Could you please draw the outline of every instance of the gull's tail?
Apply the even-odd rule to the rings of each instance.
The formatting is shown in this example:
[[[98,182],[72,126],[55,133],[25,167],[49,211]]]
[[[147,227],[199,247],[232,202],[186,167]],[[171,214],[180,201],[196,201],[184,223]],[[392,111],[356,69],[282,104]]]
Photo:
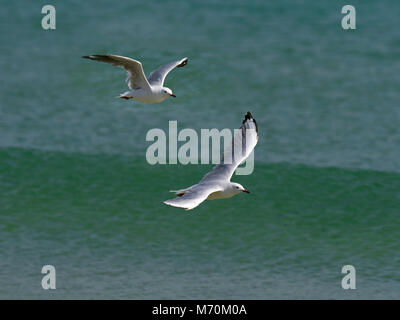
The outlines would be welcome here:
[[[180,197],[189,192],[191,191],[188,189],[181,189],[179,190],[170,190],[169,192],[175,193],[178,197]]]
[[[127,100],[132,99],[133,99],[133,95],[132,97],[131,92],[127,91],[123,93],[118,96],[115,97],[118,98],[122,98]]]

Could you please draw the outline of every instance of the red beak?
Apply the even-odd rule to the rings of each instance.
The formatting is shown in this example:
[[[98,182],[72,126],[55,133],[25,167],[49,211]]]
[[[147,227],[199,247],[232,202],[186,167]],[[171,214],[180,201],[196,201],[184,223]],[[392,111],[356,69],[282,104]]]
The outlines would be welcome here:
[[[246,189],[241,192],[247,193],[250,193],[250,191],[249,191]]]
[[[170,94],[170,96],[176,98],[176,95],[172,94]]]

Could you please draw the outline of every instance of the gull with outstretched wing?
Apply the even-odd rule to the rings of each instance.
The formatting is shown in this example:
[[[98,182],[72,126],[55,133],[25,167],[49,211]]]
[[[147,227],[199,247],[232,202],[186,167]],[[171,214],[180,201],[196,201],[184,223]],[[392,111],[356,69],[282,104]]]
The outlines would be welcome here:
[[[250,192],[238,183],[232,182],[230,180],[235,170],[242,162],[246,160],[256,146],[258,139],[258,129],[256,121],[253,117],[250,112],[247,112],[240,128],[234,136],[232,144],[227,147],[222,154],[220,164],[217,165],[196,184],[186,189],[174,190],[170,191],[176,193],[178,197],[163,202],[166,204],[172,206],[190,210],[196,207],[204,201],[217,199],[230,198],[237,194],[244,192],[248,193]]]
[[[183,67],[188,63],[188,58],[184,58],[164,65],[160,67],[151,73],[147,79],[145,76],[141,62],[127,57],[109,54],[111,55],[95,55],[83,56],[83,58],[104,62],[115,66],[119,66],[125,69],[128,75],[126,80],[130,90],[120,95],[119,97],[127,100],[132,99],[147,104],[160,102],[171,96],[176,97],[170,88],[164,86],[164,81],[168,73],[175,68]]]

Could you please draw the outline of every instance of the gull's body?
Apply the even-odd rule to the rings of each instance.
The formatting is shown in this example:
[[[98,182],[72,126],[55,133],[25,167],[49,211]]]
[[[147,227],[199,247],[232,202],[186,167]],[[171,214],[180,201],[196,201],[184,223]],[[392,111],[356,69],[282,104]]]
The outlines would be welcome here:
[[[139,61],[126,57],[115,55],[92,55],[88,56],[83,56],[83,58],[99,61],[122,67],[127,71],[128,75],[126,80],[130,90],[123,93],[119,97],[127,100],[132,99],[146,104],[162,102],[162,101],[171,96],[176,97],[169,88],[162,86],[164,85],[164,81],[168,73],[175,68],[183,67],[187,64],[188,58],[184,58],[180,60],[169,63],[162,66],[150,73],[148,77],[145,76],[142,65]]]
[[[176,198],[164,201],[165,204],[190,210],[196,207],[204,201],[207,200],[230,198],[242,192],[249,193],[244,187],[237,183],[229,181],[238,166],[250,155],[258,141],[258,131],[256,122],[249,111],[245,117],[238,133],[234,137],[231,145],[225,149],[220,163],[204,176],[200,182],[188,188],[177,190],[170,190],[179,196]]]

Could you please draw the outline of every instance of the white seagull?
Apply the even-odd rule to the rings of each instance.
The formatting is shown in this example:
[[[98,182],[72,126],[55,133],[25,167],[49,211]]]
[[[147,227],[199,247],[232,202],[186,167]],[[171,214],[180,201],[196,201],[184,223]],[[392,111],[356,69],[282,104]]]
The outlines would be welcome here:
[[[141,62],[127,57],[115,55],[91,55],[87,56],[83,56],[83,58],[99,61],[122,67],[127,71],[128,75],[126,81],[130,90],[120,95],[119,97],[127,100],[133,99],[145,104],[156,103],[160,102],[171,96],[176,97],[170,88],[163,86],[165,78],[169,72],[175,68],[183,67],[188,63],[188,58],[186,57],[180,60],[169,63],[162,66],[150,73],[149,78],[145,76]]]
[[[165,204],[172,206],[190,210],[196,207],[204,201],[217,199],[230,198],[235,195],[244,192],[251,193],[238,183],[230,182],[231,177],[236,169],[250,154],[256,146],[258,139],[258,131],[257,124],[250,112],[247,112],[240,128],[233,138],[232,144],[227,147],[222,154],[220,164],[216,165],[211,171],[204,176],[200,182],[186,189],[174,190],[169,191],[176,193],[179,197],[164,201]]]

